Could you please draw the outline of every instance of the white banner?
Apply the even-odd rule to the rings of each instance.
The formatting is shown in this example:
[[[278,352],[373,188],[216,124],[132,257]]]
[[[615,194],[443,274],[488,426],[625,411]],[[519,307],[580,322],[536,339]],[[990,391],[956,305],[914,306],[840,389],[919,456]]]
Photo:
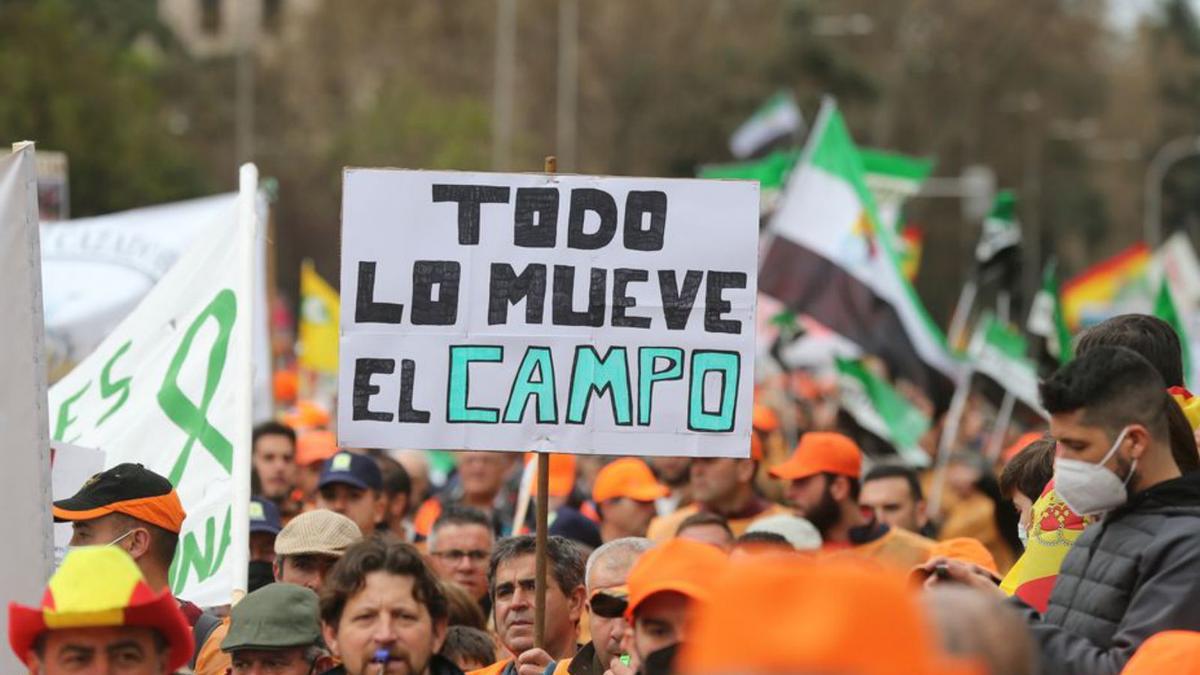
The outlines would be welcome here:
[[[123,462],[137,462],[166,477],[176,486],[187,514],[170,577],[172,593],[203,606],[228,604],[235,581],[235,567],[240,554],[233,513],[234,471],[239,461],[249,466],[251,322],[254,317],[251,247],[256,226],[253,185],[234,212],[215,230],[204,233],[97,349],[50,389],[50,426],[54,440],[103,450],[107,468]]]
[[[20,144],[11,155],[0,159],[0,289],[0,314],[3,318],[3,347],[0,351],[0,451],[5,467],[0,473],[0,540],[9,546],[0,560],[0,599],[37,605],[52,562],[49,469],[49,441],[46,420],[47,407],[45,365],[43,357],[41,294],[39,271],[35,156],[33,144]],[[0,672],[19,672],[24,669],[7,649],[0,656]],[[8,614],[0,616],[0,631],[7,632]]]
[[[361,447],[436,448],[643,455],[748,457],[753,388],[759,186],[751,182],[351,169],[344,178],[338,432],[341,445]]]
[[[185,252],[199,241],[208,240],[235,216],[237,193],[230,193],[62,222],[41,225],[42,268],[47,352],[51,382],[57,380],[93,351],[134,308]],[[272,417],[271,363],[267,320],[266,237],[263,227],[256,243],[256,302],[255,349],[255,420],[262,421]],[[265,223],[266,200],[260,200],[261,218]]]
[[[52,446],[51,471],[52,492],[54,501],[66,499],[76,494],[88,478],[102,471],[104,467],[104,453],[96,449],[55,442]],[[56,569],[65,556],[73,531],[72,524],[68,522],[54,523],[54,562]]]

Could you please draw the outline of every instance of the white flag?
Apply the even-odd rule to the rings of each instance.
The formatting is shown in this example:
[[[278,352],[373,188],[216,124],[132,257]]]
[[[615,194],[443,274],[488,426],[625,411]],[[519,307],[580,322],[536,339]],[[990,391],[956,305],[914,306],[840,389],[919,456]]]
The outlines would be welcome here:
[[[106,468],[125,462],[139,463],[169,479],[176,487],[187,515],[170,575],[172,593],[202,606],[227,604],[238,580],[246,575],[246,506],[233,498],[242,479],[234,474],[244,467],[248,483],[251,391],[251,323],[254,317],[253,242],[258,225],[253,184],[243,187],[237,210],[219,227],[201,237],[94,352],[49,390],[50,424],[53,439],[104,451]]]

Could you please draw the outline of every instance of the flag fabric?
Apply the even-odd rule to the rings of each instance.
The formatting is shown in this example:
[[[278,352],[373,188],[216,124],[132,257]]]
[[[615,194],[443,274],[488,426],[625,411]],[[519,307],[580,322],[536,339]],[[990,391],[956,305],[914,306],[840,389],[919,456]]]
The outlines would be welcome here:
[[[1085,520],[1070,510],[1056,494],[1052,480],[1032,507],[1028,538],[1025,551],[1009,571],[1000,585],[1001,590],[1011,596],[1016,596],[1039,612],[1046,612],[1050,594],[1064,559],[1085,528]]]
[[[1063,313],[1068,326],[1073,332],[1123,312],[1146,312],[1151,311],[1155,290],[1149,286],[1148,275],[1152,256],[1147,246],[1140,242],[1089,268],[1077,276],[1065,282],[1062,287]]]
[[[777,150],[759,159],[733,163],[702,165],[697,172],[698,178],[754,180],[760,183],[760,213],[768,213],[774,209],[788,177],[800,154],[799,150]]]
[[[33,144],[20,144],[11,154],[0,159],[0,285],[0,315],[4,316],[3,346],[0,357],[0,450],[4,463],[4,517],[0,521],[0,536],[10,545],[0,564],[0,591],[7,600],[36,603],[53,563],[50,505],[50,452],[47,422],[47,390],[43,343],[42,291],[40,272],[36,160]],[[23,672],[23,668],[11,654],[0,655],[0,672]],[[7,631],[9,616],[0,617],[0,629]]]
[[[959,364],[951,354],[940,331],[901,272],[896,257],[895,232],[879,226],[872,196],[865,183],[861,158],[835,103],[829,100],[824,104],[798,165],[792,170],[780,206],[769,223],[770,240],[760,267],[759,289],[798,313],[808,315],[885,362],[893,378],[903,378],[927,392],[940,408],[948,404]]]
[[[300,284],[301,305],[299,327],[299,363],[301,367],[320,373],[334,375],[338,372],[338,353],[340,310],[340,301],[337,291],[318,275],[311,260],[305,259],[302,264]]]
[[[1073,349],[1070,332],[1067,326],[1063,310],[1055,261],[1050,261],[1044,270],[1042,286],[1033,300],[1027,324],[1027,332],[1035,338],[1034,357],[1043,373],[1052,371],[1073,359]]]
[[[188,250],[98,347],[49,390],[49,421],[53,440],[104,450],[106,468],[125,462],[139,463],[168,478],[175,487],[187,513],[168,580],[173,594],[202,606],[228,604],[233,589],[246,575],[251,418],[252,324],[255,311],[253,246],[259,224],[252,166],[243,167],[243,190],[238,207],[220,228]],[[245,488],[245,504],[233,497]]]
[[[803,117],[793,95],[787,91],[780,91],[767,100],[755,113],[734,132],[729,141],[729,147],[734,158],[743,159],[757,155],[785,140],[797,138],[803,129]]]
[[[1015,196],[1012,191],[1002,190],[996,195],[991,212],[984,220],[980,238],[975,251],[976,261],[982,265],[987,265],[997,258],[1002,252],[1019,246],[1021,239],[1021,230],[1015,218]]]
[[[1169,324],[1176,333],[1181,345],[1183,371],[1185,378],[1185,385],[1190,388],[1196,386],[1192,363],[1190,332],[1183,321],[1182,316],[1169,284],[1169,280],[1164,276],[1160,284],[1153,311],[1154,315]]]
[[[1038,388],[1038,376],[1036,366],[1027,356],[1027,344],[1023,336],[1002,323],[993,315],[988,313],[983,316],[968,348],[968,355],[976,372],[989,378],[1034,411],[1042,412]]]
[[[900,231],[897,241],[898,247],[897,254],[898,262],[902,275],[910,284],[914,282],[919,271],[923,252],[923,242],[924,236],[923,232],[919,227],[912,225],[904,225]]]
[[[885,380],[872,373],[862,361],[837,358],[835,362],[841,407],[865,430],[890,444],[908,465],[919,467],[928,466],[929,456],[919,446],[920,437],[930,428],[930,418],[909,402]]]
[[[859,150],[863,163],[865,181],[874,198],[880,222],[896,231],[900,231],[903,224],[903,208],[906,201],[919,192],[923,183],[929,176],[933,168],[933,160],[912,157],[893,152],[864,148]]]

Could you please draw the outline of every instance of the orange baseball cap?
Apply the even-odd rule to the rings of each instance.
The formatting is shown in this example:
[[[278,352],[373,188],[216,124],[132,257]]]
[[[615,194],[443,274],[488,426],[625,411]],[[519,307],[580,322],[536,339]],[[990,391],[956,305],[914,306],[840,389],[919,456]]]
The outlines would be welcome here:
[[[330,414],[322,405],[310,400],[299,400],[293,409],[282,415],[282,422],[297,430],[323,428],[328,426],[331,420]]]
[[[992,554],[979,540],[969,537],[957,537],[934,543],[928,554],[929,559],[941,557],[977,565],[987,570],[997,577],[1001,576],[996,563]],[[910,579],[917,583],[923,583],[932,574],[921,567],[916,567],[910,574]]]
[[[728,566],[728,557],[715,546],[686,539],[672,538],[652,548],[642,556],[630,571],[627,582],[629,597],[626,613],[626,619],[632,621],[638,606],[649,597],[657,593],[671,591],[680,593],[695,601],[706,603],[712,599],[712,581],[723,573]]]
[[[296,444],[295,463],[300,466],[307,466],[320,462],[326,461],[338,452],[337,442],[334,433],[326,430],[309,430],[298,433]]]
[[[855,673],[859,675],[887,675],[973,673],[980,672],[954,665],[938,648],[935,635],[913,591],[906,587],[902,577],[880,572],[877,567],[846,560],[836,561],[790,557],[784,565],[778,556],[751,556],[730,565],[722,576],[708,581],[713,599],[696,610],[691,632],[675,664],[678,671],[693,673],[770,672]],[[869,637],[870,648],[864,648],[864,637]]]
[[[649,466],[640,459],[628,457],[616,460],[603,467],[597,474],[593,485],[592,498],[597,504],[612,499],[623,497],[642,502],[651,502],[669,494],[669,489],[657,482]]]
[[[780,426],[780,422],[777,414],[773,409],[763,404],[755,403],[753,407],[752,424],[753,429],[765,432],[771,432],[777,430]]]
[[[273,373],[273,386],[275,401],[281,403],[291,403],[296,400],[298,393],[298,373],[294,370],[278,370]]]
[[[571,454],[551,454],[549,461],[549,472],[548,477],[549,495],[555,497],[565,497],[571,494],[574,488],[576,476],[576,457]],[[538,487],[537,472],[535,467],[531,489],[531,495],[538,495]],[[524,461],[536,463],[536,455],[532,453],[526,453]]]
[[[1178,675],[1200,675],[1200,632],[1181,630],[1171,630],[1158,633],[1150,637],[1139,647],[1122,671],[1122,675],[1159,675],[1163,673],[1172,673]]]
[[[791,457],[785,462],[770,468],[770,475],[785,480],[795,480],[822,473],[829,473],[847,476],[856,479],[860,478],[862,465],[862,452],[856,443],[845,435],[829,432],[808,432],[803,435]]]
[[[192,631],[177,602],[168,589],[156,592],[150,588],[137,566],[125,551],[116,546],[89,546],[70,551],[46,585],[40,606],[32,607],[9,603],[9,643],[14,653],[27,665],[39,635],[51,630],[125,626],[149,628],[159,633],[168,645],[167,665],[173,673],[191,658],[194,646]]]
[[[74,496],[52,502],[52,512],[55,522],[69,522],[93,520],[113,513],[121,513],[178,534],[186,517],[179,496],[168,479],[136,463],[122,463],[90,477]]]
[[[1002,451],[1001,458],[1004,464],[1009,462],[1018,454],[1032,443],[1042,438],[1046,434],[1042,431],[1037,431],[1024,434],[1015,442],[1007,448]]]

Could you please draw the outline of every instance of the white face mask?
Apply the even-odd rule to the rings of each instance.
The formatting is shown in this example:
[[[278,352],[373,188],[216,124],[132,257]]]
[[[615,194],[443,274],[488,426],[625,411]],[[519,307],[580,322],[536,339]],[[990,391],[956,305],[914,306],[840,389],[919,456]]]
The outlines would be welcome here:
[[[94,546],[113,546],[127,537],[137,529],[130,530],[111,541],[106,544],[100,544]],[[82,545],[78,546],[67,546],[67,554],[77,549],[86,548],[92,545],[85,546]]]
[[[1018,524],[1018,537],[1023,548],[1028,548],[1028,530],[1022,525]]]
[[[1070,509],[1079,515],[1092,516],[1108,512],[1124,504],[1128,498],[1126,486],[1132,476],[1137,464],[1136,458],[1128,474],[1123,480],[1104,466],[1115,453],[1126,436],[1127,428],[1122,430],[1106,455],[1097,463],[1065,458],[1056,458],[1054,464],[1055,491]]]

